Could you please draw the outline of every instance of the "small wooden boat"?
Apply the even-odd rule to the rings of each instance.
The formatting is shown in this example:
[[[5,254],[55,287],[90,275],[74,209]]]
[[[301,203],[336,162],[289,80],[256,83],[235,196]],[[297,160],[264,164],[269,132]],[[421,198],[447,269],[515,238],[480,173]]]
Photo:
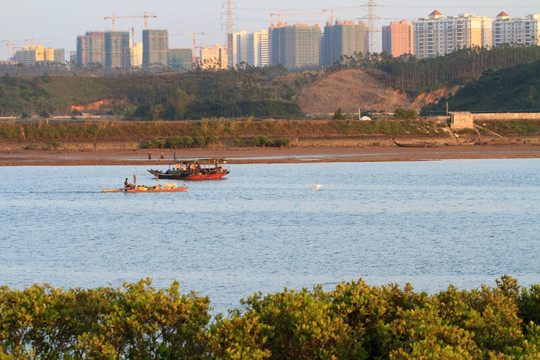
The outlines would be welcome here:
[[[414,142],[408,143],[398,142],[394,139],[392,139],[395,144],[396,145],[400,147],[405,147],[424,148],[433,148],[441,146],[438,143],[434,142]]]
[[[116,192],[139,193],[163,192],[185,192],[188,188],[187,186],[172,188],[164,188],[157,186],[153,186],[155,187],[149,186],[140,185],[133,188],[129,188],[123,189],[124,188],[116,189],[103,189],[102,192],[105,193]]]
[[[185,192],[188,188],[187,186],[171,188],[165,188],[158,185],[153,187],[146,186],[142,185],[140,185],[133,188],[129,188],[122,191],[124,191],[130,193],[138,193],[165,192]]]
[[[140,185],[136,185],[136,177],[134,174],[134,183],[132,184],[128,183],[127,177],[123,188],[115,189],[105,189],[101,191],[104,193],[116,192],[137,193],[144,193],[167,192],[184,192],[189,188],[185,186],[178,187],[176,183],[172,182],[166,183],[162,185],[158,184],[154,186]]]

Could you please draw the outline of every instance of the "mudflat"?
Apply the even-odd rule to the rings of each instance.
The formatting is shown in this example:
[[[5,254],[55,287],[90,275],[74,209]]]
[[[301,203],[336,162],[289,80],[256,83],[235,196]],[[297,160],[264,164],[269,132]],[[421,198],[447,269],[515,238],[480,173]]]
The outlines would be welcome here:
[[[79,151],[73,150],[0,150],[0,166],[59,166],[82,165],[150,165],[169,164],[174,162],[174,152],[177,159],[224,158],[231,164],[264,163],[298,163],[321,162],[374,162],[397,161],[429,161],[450,159],[540,158],[540,145],[453,145],[430,148],[423,148],[388,146],[309,146],[277,148],[216,147],[212,148],[148,150],[142,149],[126,149],[88,150]]]

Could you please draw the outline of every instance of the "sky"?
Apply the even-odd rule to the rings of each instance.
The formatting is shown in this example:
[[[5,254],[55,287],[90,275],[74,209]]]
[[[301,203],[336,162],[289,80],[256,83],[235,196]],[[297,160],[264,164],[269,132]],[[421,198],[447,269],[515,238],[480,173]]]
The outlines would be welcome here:
[[[148,29],[167,29],[169,33],[169,48],[192,48],[194,31],[197,46],[225,45],[226,0],[129,0],[94,0],[90,1],[72,0],[1,0],[0,9],[3,15],[0,24],[0,60],[7,59],[7,43],[16,43],[9,48],[33,45],[42,45],[48,48],[65,48],[67,58],[70,51],[76,51],[76,37],[90,31],[101,31],[112,30],[112,21],[103,18],[113,16],[142,16],[137,18],[116,18],[115,25],[116,31],[130,31],[135,28],[135,41],[141,41],[145,13],[157,17],[148,19]],[[334,19],[358,21],[368,15],[367,0],[274,0],[270,1],[234,0],[232,6],[235,30],[257,31],[268,28],[271,22],[277,23],[278,17],[269,15],[281,12],[281,21],[292,25],[299,22],[323,27],[330,18],[330,12],[323,13],[323,9],[334,8]],[[502,10],[512,17],[520,17],[540,12],[540,0],[444,0],[376,0],[376,11],[378,28],[391,22],[405,19],[409,21],[428,16],[435,9],[447,17],[467,13],[495,18]]]

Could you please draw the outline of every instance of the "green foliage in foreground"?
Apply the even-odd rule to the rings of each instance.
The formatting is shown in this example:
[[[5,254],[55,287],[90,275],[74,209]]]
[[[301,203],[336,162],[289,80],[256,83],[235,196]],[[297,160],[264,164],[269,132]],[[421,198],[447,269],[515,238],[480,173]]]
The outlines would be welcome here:
[[[402,289],[395,285],[371,287],[362,280],[339,284],[334,290],[326,292],[320,287],[298,291],[286,289],[280,293],[264,295],[257,293],[241,302],[242,308],[231,310],[226,318],[221,313],[211,322],[209,299],[192,293],[180,295],[178,282],[174,282],[169,289],[159,290],[152,288],[150,279],[118,288],[78,289],[66,290],[37,285],[23,290],[11,290],[6,287],[0,287],[0,359],[76,359],[87,358],[112,359],[347,359],[540,359],[540,284],[521,289],[515,280],[504,275],[494,288],[485,286],[474,290],[459,290],[451,286],[445,291],[432,295],[414,292],[408,284]]]

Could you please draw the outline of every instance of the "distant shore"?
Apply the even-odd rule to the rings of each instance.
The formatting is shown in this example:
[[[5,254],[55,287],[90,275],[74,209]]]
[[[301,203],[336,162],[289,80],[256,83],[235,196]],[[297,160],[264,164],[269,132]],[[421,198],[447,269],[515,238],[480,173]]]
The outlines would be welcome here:
[[[494,159],[517,158],[540,158],[540,146],[536,145],[457,145],[432,148],[422,148],[387,146],[334,146],[271,148],[227,148],[223,147],[215,148],[181,149],[176,150],[176,159],[219,158],[226,159],[229,164],[246,164],[250,163],[267,164],[271,163],[360,162],[415,161],[429,161],[451,159]],[[159,150],[150,150],[152,158],[148,158],[149,150],[141,149],[113,149],[109,150],[84,151],[66,150],[32,150],[0,151],[0,166],[73,166],[96,165],[163,165],[173,163],[175,150],[169,149]],[[164,159],[160,159],[162,152]]]

